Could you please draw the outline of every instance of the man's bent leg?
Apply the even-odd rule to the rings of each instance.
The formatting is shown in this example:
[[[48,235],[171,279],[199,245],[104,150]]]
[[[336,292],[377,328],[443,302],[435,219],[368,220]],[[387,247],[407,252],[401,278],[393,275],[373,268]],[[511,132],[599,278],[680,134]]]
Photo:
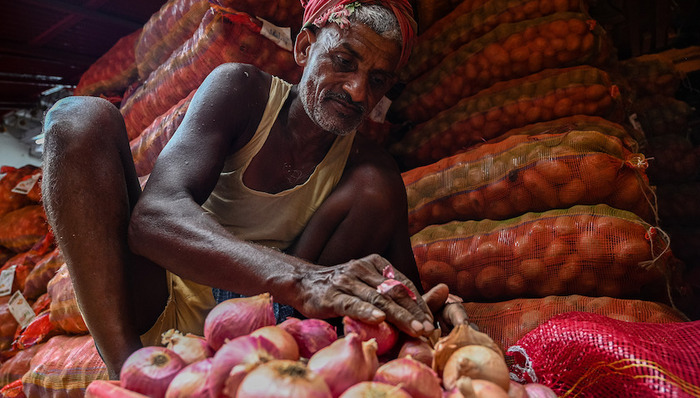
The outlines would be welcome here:
[[[70,271],[77,298],[86,323],[109,370],[111,378],[117,378],[122,365],[130,353],[141,347],[139,335],[149,329],[164,307],[167,299],[167,289],[164,269],[130,252],[127,242],[127,230],[131,210],[139,197],[140,189],[134,168],[123,120],[117,109],[105,100],[91,97],[69,97],[58,102],[48,113],[45,121],[44,200],[48,218]]]

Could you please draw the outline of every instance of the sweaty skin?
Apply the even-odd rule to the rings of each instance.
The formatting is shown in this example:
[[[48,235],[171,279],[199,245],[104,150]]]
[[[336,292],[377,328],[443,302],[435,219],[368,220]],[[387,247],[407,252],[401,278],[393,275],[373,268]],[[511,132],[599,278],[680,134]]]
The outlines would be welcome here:
[[[48,188],[45,200],[49,219],[66,258],[83,314],[112,378],[116,378],[126,357],[140,346],[139,335],[150,328],[166,304],[165,269],[198,283],[248,295],[270,291],[277,302],[291,305],[308,317],[326,318],[346,315],[375,324],[385,319],[412,336],[427,335],[433,331],[433,316],[448,296],[444,284],[414,301],[400,288],[381,296],[375,289],[384,279],[381,272],[390,262],[398,271],[396,277],[418,294],[419,279],[408,236],[405,188],[393,159],[379,148],[357,136],[339,185],[314,215],[295,244],[284,253],[241,240],[229,233],[200,208],[214,188],[226,158],[250,141],[265,108],[271,76],[249,65],[225,64],[213,71],[199,88],[180,127],[161,154],[144,191],[140,191],[129,150],[123,119],[112,105],[98,98],[72,97],[61,101],[47,114],[45,178]],[[293,88],[265,143],[246,170],[243,182],[252,189],[274,193],[304,182],[329,149],[336,135],[351,133],[395,81],[393,73],[400,50],[396,43],[380,36],[362,24],[344,30],[332,24],[316,33],[304,29],[298,36],[294,51],[297,62],[305,68],[300,85]],[[302,173],[297,182],[290,182],[285,171],[286,163]],[[467,316],[459,312],[450,319],[461,323]]]

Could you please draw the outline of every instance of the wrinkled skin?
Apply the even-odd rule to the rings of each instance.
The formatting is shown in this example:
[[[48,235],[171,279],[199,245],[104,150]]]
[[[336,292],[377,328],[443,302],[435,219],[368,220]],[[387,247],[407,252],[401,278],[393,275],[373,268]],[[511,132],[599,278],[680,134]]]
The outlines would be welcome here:
[[[313,216],[293,246],[282,252],[247,242],[233,236],[200,208],[213,189],[227,157],[242,148],[252,137],[266,105],[271,76],[249,65],[225,64],[213,71],[199,88],[180,127],[161,154],[143,193],[140,189],[129,150],[123,119],[116,108],[100,98],[72,97],[60,101],[47,113],[45,155],[46,205],[48,216],[68,265],[84,318],[113,379],[117,377],[125,359],[142,344],[138,336],[151,328],[168,299],[165,269],[197,283],[249,295],[270,291],[277,302],[292,305],[308,317],[327,318],[347,315],[373,324],[386,319],[411,336],[428,335],[433,331],[433,312],[442,312],[455,322],[464,322],[467,315],[443,305],[447,296],[446,286],[439,286],[413,302],[402,288],[379,294],[375,288],[383,281],[382,270],[389,262],[397,269],[396,278],[418,294],[419,278],[408,235],[405,189],[394,160],[379,148],[357,136],[339,184]],[[301,31],[295,46],[295,57],[304,70],[300,87],[293,88],[270,132],[269,138],[244,172],[243,181],[251,189],[274,194],[304,182],[326,154],[337,134],[348,134],[362,120],[393,83],[400,47],[360,24],[343,31],[333,24],[317,32]],[[298,180],[290,180],[282,167],[285,163],[300,171]]]

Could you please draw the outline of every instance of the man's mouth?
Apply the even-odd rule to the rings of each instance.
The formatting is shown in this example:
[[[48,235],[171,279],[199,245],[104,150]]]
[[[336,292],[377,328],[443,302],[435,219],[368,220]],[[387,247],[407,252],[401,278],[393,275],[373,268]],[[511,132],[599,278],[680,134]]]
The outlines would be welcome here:
[[[335,105],[334,107],[339,110],[342,115],[347,116],[359,115],[364,114],[364,108],[361,104],[354,103],[346,98],[341,94],[331,93],[326,96],[326,99],[332,101]]]

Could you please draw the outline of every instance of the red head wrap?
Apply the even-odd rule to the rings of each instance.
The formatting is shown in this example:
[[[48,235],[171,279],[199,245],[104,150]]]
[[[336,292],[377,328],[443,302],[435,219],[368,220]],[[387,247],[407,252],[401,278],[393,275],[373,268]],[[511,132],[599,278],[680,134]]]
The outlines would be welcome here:
[[[398,66],[405,65],[408,60],[413,44],[417,28],[416,23],[413,17],[413,10],[408,0],[300,0],[305,9],[303,22],[304,28],[312,24],[322,28],[328,21],[333,21],[338,22],[342,27],[347,21],[347,17],[354,8],[353,3],[366,4],[376,4],[391,10],[398,20],[403,40],[402,51]]]

